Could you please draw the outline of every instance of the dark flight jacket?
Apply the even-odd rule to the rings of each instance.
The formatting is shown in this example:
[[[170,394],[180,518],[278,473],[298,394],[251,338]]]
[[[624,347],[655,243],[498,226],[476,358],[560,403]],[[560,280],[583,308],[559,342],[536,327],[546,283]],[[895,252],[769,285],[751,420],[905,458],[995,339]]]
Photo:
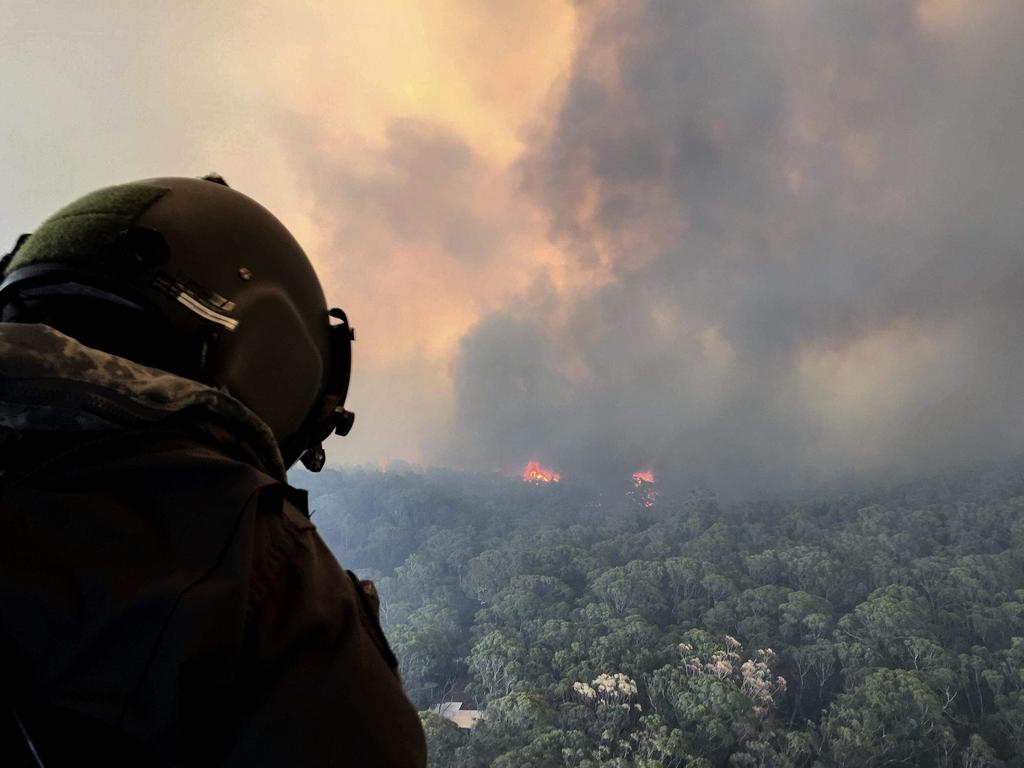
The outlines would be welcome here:
[[[425,746],[418,715],[402,691],[394,658],[379,627],[374,596],[338,565],[308,518],[305,493],[272,476],[239,445],[233,450],[188,412],[133,428],[60,432],[7,431],[0,452],[0,692],[19,715],[48,765],[279,766],[424,766]]]

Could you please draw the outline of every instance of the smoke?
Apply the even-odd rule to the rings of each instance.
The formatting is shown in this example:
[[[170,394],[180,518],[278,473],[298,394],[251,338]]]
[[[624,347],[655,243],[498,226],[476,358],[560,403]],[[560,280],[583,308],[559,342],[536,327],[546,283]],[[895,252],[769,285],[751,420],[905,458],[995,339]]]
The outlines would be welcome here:
[[[0,193],[0,221],[8,244],[73,197],[97,186],[148,176],[218,172],[280,216],[311,255],[332,303],[346,308],[358,331],[350,406],[359,415],[354,433],[327,446],[332,461],[357,463],[389,458],[516,472],[534,458],[572,478],[607,478],[624,484],[637,468],[724,493],[803,486],[841,474],[928,469],[1020,453],[1022,446],[1024,189],[1024,6],[1017,0],[605,0],[467,4],[448,0],[351,4],[232,1],[170,16],[152,9],[14,3],[0,51],[4,69],[0,159],[10,181]]]
[[[427,120],[406,118],[390,123],[383,145],[338,152],[315,131],[302,136],[296,156],[307,158],[310,190],[317,203],[313,218],[328,246],[318,268],[321,278],[340,295],[357,331],[353,380],[348,403],[356,411],[359,428],[343,441],[334,441],[331,447],[375,463],[380,457],[431,461],[430,451],[448,431],[452,413],[448,367],[452,351],[477,318],[501,307],[521,279],[515,272],[529,274],[519,249],[530,210],[501,171],[476,152],[449,129]]]
[[[573,69],[554,123],[534,139],[518,167],[521,189],[546,212],[549,234],[591,289],[563,292],[540,277],[524,298],[484,316],[464,338],[453,368],[456,410],[452,432],[437,458],[469,466],[508,468],[531,457],[547,461],[568,475],[624,476],[641,467],[727,493],[789,488],[854,472],[913,471],[1014,454],[1024,448],[1020,394],[1024,389],[1024,146],[1024,7],[1012,2],[878,0],[725,2],[721,0],[655,0],[645,3],[580,3]]]

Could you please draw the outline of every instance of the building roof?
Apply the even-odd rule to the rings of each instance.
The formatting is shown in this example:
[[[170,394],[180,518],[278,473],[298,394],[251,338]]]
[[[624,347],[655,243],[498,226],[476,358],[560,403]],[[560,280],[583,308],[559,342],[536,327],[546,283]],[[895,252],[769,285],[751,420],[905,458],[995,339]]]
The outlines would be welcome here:
[[[459,728],[468,729],[473,727],[479,719],[483,717],[482,711],[478,710],[461,710],[462,702],[442,702],[431,709],[456,724]]]

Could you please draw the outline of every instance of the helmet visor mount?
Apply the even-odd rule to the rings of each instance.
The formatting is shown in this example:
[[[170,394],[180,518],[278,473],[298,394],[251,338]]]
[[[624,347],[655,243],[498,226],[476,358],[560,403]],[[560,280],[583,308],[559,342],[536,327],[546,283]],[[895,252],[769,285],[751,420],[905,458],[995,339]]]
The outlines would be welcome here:
[[[351,345],[355,338],[355,333],[344,311],[338,308],[328,310],[329,317],[338,321],[330,326],[331,343],[330,366],[326,391],[320,407],[311,417],[310,429],[300,431],[308,435],[306,446],[299,458],[308,471],[319,472],[323,467],[327,458],[321,443],[333,434],[344,436],[350,432],[354,423],[355,415],[344,408],[350,379],[352,358]]]

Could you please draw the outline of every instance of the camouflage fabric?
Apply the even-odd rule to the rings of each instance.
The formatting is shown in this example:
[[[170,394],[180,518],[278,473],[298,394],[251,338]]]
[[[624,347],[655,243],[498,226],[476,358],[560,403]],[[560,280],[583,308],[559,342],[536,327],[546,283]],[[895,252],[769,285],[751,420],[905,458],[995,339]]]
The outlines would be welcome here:
[[[5,274],[27,265],[49,262],[65,262],[100,266],[109,245],[154,203],[168,192],[166,188],[141,184],[125,184],[104,188],[88,194],[66,206],[48,218],[24,243],[13,256],[5,270]]]
[[[183,377],[142,365],[83,345],[45,324],[0,323],[0,430],[58,432],[118,430],[156,424],[187,409],[215,418],[210,421],[230,424],[230,432],[212,427],[207,431],[220,439],[244,443],[275,479],[285,481],[285,466],[271,429],[255,413],[229,394]]]

